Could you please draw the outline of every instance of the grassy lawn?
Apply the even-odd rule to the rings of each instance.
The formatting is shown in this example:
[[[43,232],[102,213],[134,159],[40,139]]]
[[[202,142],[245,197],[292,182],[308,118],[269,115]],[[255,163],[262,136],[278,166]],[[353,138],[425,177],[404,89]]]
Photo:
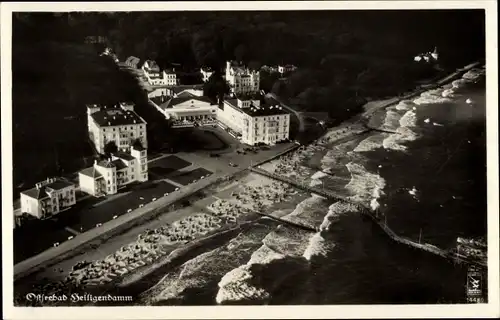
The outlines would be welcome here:
[[[203,175],[203,177],[207,177],[208,175],[212,174],[212,172],[203,168],[198,168],[187,172],[183,172],[178,175],[171,177],[170,180],[183,185],[187,185],[191,183],[196,180],[199,180]]]

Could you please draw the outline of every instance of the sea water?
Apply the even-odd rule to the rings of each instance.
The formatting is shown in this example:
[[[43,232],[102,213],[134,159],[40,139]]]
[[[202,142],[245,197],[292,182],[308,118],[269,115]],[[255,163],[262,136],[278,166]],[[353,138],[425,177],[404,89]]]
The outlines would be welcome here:
[[[227,246],[189,261],[165,281],[163,294],[155,294],[155,304],[214,304],[359,304],[464,303],[466,299],[465,288],[467,267],[424,252],[395,243],[375,225],[357,212],[356,208],[343,202],[334,203],[318,196],[312,195],[296,207],[295,211],[283,218],[319,226],[321,231],[316,233],[268,222],[269,230],[261,227],[244,231]],[[389,226],[397,233],[423,243],[430,243],[445,249],[453,249],[457,237],[486,236],[486,177],[485,92],[484,81],[475,84],[456,82],[446,93],[447,99],[443,99],[443,89],[424,94],[413,101],[406,101],[390,110],[386,119],[395,134],[377,133],[360,142],[348,167],[342,174],[352,174],[348,188],[358,201],[377,206]],[[370,183],[367,188],[354,188],[357,179],[367,179]],[[217,259],[223,257],[238,257],[228,264],[228,259]],[[325,158],[322,164],[334,163]],[[356,162],[363,156],[362,165]],[[210,281],[200,280],[209,276]]]

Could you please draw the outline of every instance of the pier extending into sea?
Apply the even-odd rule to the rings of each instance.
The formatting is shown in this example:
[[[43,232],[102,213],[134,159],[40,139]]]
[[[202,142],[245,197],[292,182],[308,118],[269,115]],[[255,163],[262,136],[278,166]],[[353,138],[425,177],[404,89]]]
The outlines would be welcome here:
[[[330,190],[310,186],[306,184],[281,175],[270,172],[257,167],[251,167],[250,171],[280,182],[286,183],[306,192],[316,194],[331,200],[348,202],[360,208],[360,212],[375,223],[393,240],[401,244],[431,253],[456,262],[474,265],[480,268],[487,268],[486,262],[477,260],[446,250],[437,247],[431,244],[426,243],[422,244],[401,236],[396,233],[383,221],[376,214],[371,208],[353,202],[346,197],[338,194]],[[293,222],[266,214],[261,214],[284,224],[306,230],[320,232],[319,228],[315,228],[301,223]]]

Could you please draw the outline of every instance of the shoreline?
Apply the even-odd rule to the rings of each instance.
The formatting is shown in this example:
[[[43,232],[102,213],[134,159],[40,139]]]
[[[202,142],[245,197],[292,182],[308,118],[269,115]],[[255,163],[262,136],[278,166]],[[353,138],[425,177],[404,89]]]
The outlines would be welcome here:
[[[202,242],[210,241],[210,238],[215,237],[231,230],[232,229],[228,230],[218,229],[220,230],[214,230],[214,234],[210,236],[202,241],[204,239],[198,239],[194,241],[198,241],[198,240]],[[374,112],[376,112],[387,108],[405,99],[407,99],[407,97],[403,97],[405,98],[401,98],[395,102],[391,101],[392,102],[388,104],[383,106],[379,106]],[[348,128],[347,130],[348,132],[347,137],[343,136],[339,137],[341,138],[334,139],[334,141],[329,141],[329,143],[336,143],[336,141],[346,139],[353,136],[355,136],[358,134],[352,134]],[[281,162],[284,158],[278,159],[274,159],[279,157],[282,155],[277,155],[270,159],[266,160],[261,163],[269,163],[275,161]],[[420,93],[431,90],[432,89],[426,89],[426,90],[413,93],[412,92],[412,96],[416,96]],[[241,176],[244,176],[249,175],[248,174],[247,170],[242,170],[242,172],[240,172]],[[335,131],[339,128],[335,128],[332,130],[330,130],[324,135],[319,139],[321,139],[326,135],[327,135],[333,131]],[[134,277],[135,271],[127,275],[127,277]],[[150,273],[154,273],[157,268],[161,268],[163,267],[161,266],[157,266],[159,267],[153,269]],[[135,281],[137,281],[147,275],[142,275]],[[228,180],[235,180],[237,179],[231,178]],[[212,185],[217,184],[217,182],[213,182]],[[184,249],[184,251],[189,251],[189,249]],[[199,246],[203,246],[203,242],[201,245],[200,243]],[[455,77],[457,72],[455,72],[454,75]],[[188,246],[192,243],[188,243],[187,246]],[[151,265],[147,266],[144,267],[151,267]],[[132,229],[135,226],[131,226]],[[142,272],[138,270],[137,270],[137,272]],[[464,72],[463,70],[460,72]],[[178,249],[182,249],[182,247]],[[449,78],[450,76],[446,77]],[[286,152],[290,152],[290,149],[289,151]],[[176,248],[174,251],[177,250]],[[250,221],[249,224],[251,223]]]

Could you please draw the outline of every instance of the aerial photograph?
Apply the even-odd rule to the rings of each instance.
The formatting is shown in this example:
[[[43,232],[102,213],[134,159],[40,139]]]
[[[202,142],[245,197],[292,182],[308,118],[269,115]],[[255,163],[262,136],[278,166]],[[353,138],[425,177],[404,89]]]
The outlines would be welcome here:
[[[14,307],[110,306],[324,305],[472,304],[488,303],[486,127],[486,20],[484,9],[384,10],[297,10],[266,11],[265,6],[256,11],[93,11],[12,13],[12,115]]]

